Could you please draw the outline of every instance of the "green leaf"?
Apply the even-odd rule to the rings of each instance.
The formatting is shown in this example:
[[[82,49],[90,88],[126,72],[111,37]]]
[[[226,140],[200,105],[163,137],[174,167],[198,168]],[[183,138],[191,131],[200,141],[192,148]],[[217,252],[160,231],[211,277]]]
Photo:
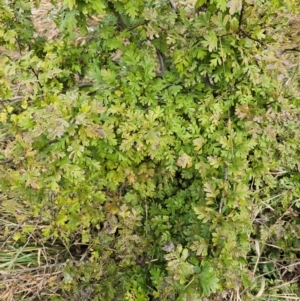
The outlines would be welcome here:
[[[218,38],[215,32],[211,30],[211,31],[207,32],[209,33],[203,36],[204,40],[200,42],[203,46],[208,48],[209,52],[213,52],[212,51],[217,49],[218,43]]]
[[[204,188],[203,188],[206,193],[207,197],[210,198],[216,198],[216,197],[219,193],[219,191],[216,187],[214,183],[207,182],[205,183],[204,184]]]
[[[214,0],[213,3],[215,3],[218,8],[223,12],[226,10],[227,1],[229,0]]]
[[[199,8],[200,7],[207,2],[205,1],[207,0],[197,0],[195,4],[195,8]]]
[[[125,7],[124,5],[127,14],[133,19],[138,15],[138,9],[139,11],[137,4],[137,2],[133,1],[128,1],[125,5]]]
[[[209,296],[211,293],[215,293],[219,287],[219,280],[216,275],[216,274],[213,269],[210,265],[209,263],[205,262],[203,266],[202,267],[201,272],[198,277],[198,280],[201,287],[203,291],[203,295],[205,296]]]
[[[68,9],[73,9],[76,3],[76,0],[64,0],[64,4],[65,4],[70,8]]]
[[[98,0],[96,1],[92,1],[90,2],[91,6],[95,9],[96,12],[101,14],[105,12],[105,5],[103,1],[102,0]]]
[[[116,80],[116,76],[115,72],[109,69],[101,69],[101,74],[104,80],[109,84],[111,84],[115,82]]]

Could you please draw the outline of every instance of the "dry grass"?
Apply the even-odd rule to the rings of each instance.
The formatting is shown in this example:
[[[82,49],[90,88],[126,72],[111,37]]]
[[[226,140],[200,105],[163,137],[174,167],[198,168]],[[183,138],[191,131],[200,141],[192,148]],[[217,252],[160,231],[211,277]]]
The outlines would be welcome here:
[[[32,11],[32,18],[37,35],[45,37],[49,40],[52,40],[58,37],[60,32],[59,31],[52,18],[57,12],[61,7],[61,5],[54,6],[49,0],[42,0],[38,8],[33,8]]]
[[[1,290],[0,295],[0,299],[4,301],[15,301],[19,299],[17,298],[22,298],[22,300],[50,300],[50,297],[56,294],[59,289],[59,284],[62,278],[62,269],[65,264],[54,264],[52,265],[42,265],[38,267],[34,268],[25,268],[15,269],[9,273],[5,271],[1,272],[0,287]]]
[[[6,301],[27,300],[50,300],[48,297],[55,294],[59,289],[59,285],[62,278],[62,270],[65,265],[65,248],[57,244],[51,245],[44,243],[41,234],[42,229],[46,227],[41,220],[34,218],[26,206],[11,200],[7,201],[3,200],[4,196],[2,194],[2,204],[0,214],[0,230],[3,235],[1,239],[0,252],[0,300]]]

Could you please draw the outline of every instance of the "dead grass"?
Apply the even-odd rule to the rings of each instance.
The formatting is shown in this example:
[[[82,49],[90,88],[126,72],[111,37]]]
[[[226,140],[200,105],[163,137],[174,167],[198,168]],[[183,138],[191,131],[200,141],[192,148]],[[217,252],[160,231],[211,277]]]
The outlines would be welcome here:
[[[48,300],[47,298],[54,294],[60,289],[59,285],[62,278],[62,270],[65,265],[65,248],[59,245],[45,243],[41,237],[41,231],[45,226],[41,220],[33,217],[28,207],[11,200],[7,201],[3,201],[4,195],[2,195],[2,204],[0,214],[0,230],[3,235],[1,239],[0,252],[0,300],[6,301],[27,300]],[[40,298],[40,296],[44,296],[40,299],[35,299],[36,297]]]
[[[57,12],[61,7],[61,5],[54,6],[50,1],[46,0],[42,0],[38,8],[33,8],[32,11],[32,18],[36,32],[37,35],[45,37],[49,40],[52,40],[58,37],[60,32],[53,20],[53,18]]]
[[[42,265],[38,267],[32,268],[25,268],[15,269],[10,272],[5,271],[1,272],[0,287],[1,292],[0,295],[0,299],[4,301],[13,301],[20,300],[17,298],[22,298],[22,300],[50,300],[51,296],[55,295],[60,288],[59,284],[63,277],[62,273],[62,269],[65,264],[54,264],[50,265]]]

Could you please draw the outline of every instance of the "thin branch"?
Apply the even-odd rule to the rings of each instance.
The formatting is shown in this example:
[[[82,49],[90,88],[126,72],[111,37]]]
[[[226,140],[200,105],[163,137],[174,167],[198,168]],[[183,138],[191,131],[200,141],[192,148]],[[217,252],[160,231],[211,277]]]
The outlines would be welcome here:
[[[300,49],[296,47],[294,47],[292,48],[284,49],[282,52],[282,54],[286,52],[290,52],[288,51],[295,52],[300,52]]]
[[[241,29],[243,16],[244,10],[244,8],[243,3],[242,5],[239,18],[239,23],[238,27],[239,31],[243,29]]]
[[[156,53],[159,61],[160,69],[158,73],[157,72],[157,77],[163,77],[166,71],[165,60],[164,55],[157,49],[156,48]]]
[[[176,13],[179,13],[179,10],[178,10],[176,5],[174,1],[175,0],[169,0],[170,5],[172,8],[173,9],[174,9]]]
[[[17,99],[17,101],[22,99],[25,97],[23,96],[16,96],[16,97],[5,99],[0,100],[0,103],[11,102],[16,101]]]
[[[1,161],[0,160],[0,165],[4,165],[9,163],[13,161],[13,159],[11,158],[5,160]]]
[[[122,28],[120,29],[127,29],[127,26],[123,19],[121,15],[115,8],[113,3],[109,1],[108,3],[108,7],[112,12],[114,14],[118,21],[118,25]]]
[[[263,43],[257,39],[256,39],[252,37],[247,33],[245,32],[241,29],[240,28],[240,32],[247,37],[252,40],[262,45],[263,45]]]
[[[3,239],[5,239],[1,246],[0,245],[0,250],[3,250],[6,245],[9,241],[12,236],[26,223],[28,219],[26,219],[20,224],[18,224],[16,228]],[[1,271],[0,274],[1,276]]]
[[[128,31],[131,31],[140,26],[146,25],[151,21],[147,20],[143,22],[129,28],[128,27]]]

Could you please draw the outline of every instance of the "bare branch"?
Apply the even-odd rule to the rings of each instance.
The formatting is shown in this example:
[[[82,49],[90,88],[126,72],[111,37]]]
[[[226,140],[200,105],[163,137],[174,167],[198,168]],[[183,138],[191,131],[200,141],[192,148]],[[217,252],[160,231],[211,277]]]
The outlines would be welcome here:
[[[166,71],[165,60],[164,61],[164,56],[160,51],[156,49],[157,56],[159,61],[160,66],[160,70],[157,74],[158,77],[163,77]]]
[[[180,13],[179,12],[175,3],[174,0],[169,0],[170,6],[174,9],[176,13]]]
[[[13,161],[13,159],[11,158],[5,160],[1,161],[0,160],[0,165],[4,165],[9,163]]]

